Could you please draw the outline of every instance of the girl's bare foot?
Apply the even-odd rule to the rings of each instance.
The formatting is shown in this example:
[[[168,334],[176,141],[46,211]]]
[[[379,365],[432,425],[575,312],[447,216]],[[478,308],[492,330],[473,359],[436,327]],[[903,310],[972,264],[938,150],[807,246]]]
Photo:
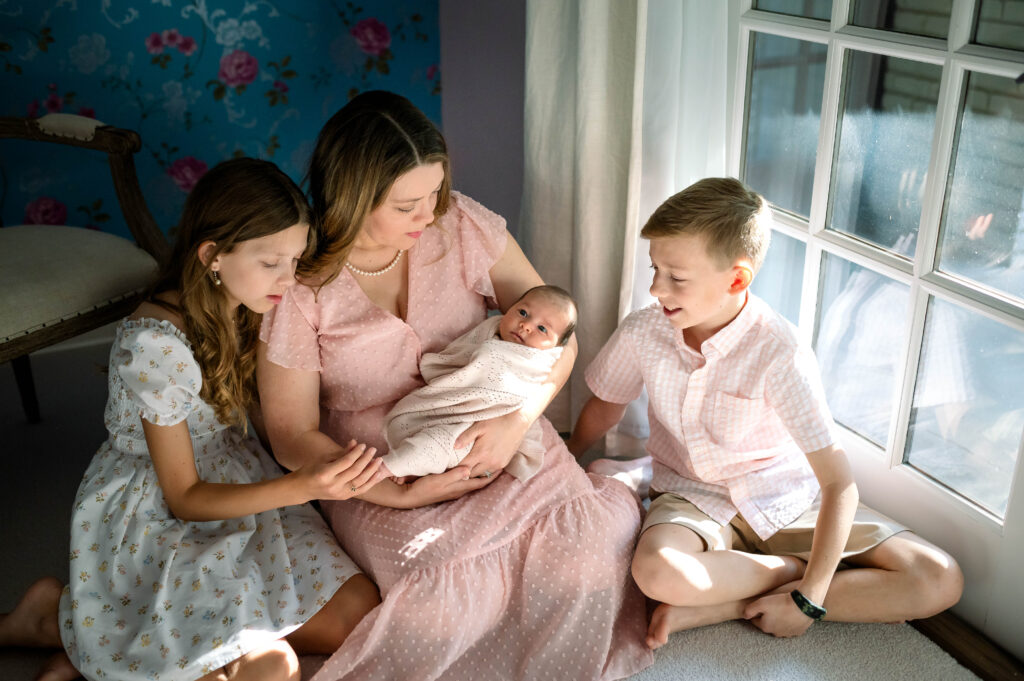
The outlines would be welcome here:
[[[592,462],[587,468],[588,472],[615,478],[633,489],[643,500],[648,496],[653,473],[652,466],[652,459],[649,455],[641,458],[627,460],[605,459],[598,459]]]
[[[669,635],[675,632],[735,619],[741,619],[745,605],[754,599],[705,606],[672,606],[661,602],[652,614],[646,640],[647,646],[653,650],[667,643]]]
[[[50,658],[37,675],[35,681],[69,681],[80,678],[80,674],[73,665],[65,652],[61,651]]]
[[[32,584],[21,598],[11,613],[0,616],[0,646],[49,647],[59,648],[62,646],[59,634],[58,615],[59,602],[63,587],[60,581],[52,577],[45,577]]]

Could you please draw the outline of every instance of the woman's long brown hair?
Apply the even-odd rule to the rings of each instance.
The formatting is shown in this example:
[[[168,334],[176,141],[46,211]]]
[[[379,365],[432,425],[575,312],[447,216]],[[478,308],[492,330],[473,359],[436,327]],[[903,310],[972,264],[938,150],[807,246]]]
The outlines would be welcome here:
[[[223,162],[208,171],[197,183],[186,200],[172,256],[149,297],[152,302],[167,307],[167,303],[155,297],[160,292],[179,291],[177,311],[184,320],[185,332],[202,373],[201,397],[212,406],[220,422],[245,426],[247,409],[256,397],[255,373],[256,353],[261,315],[241,306],[231,315],[224,287],[216,285],[208,266],[200,260],[198,253],[201,244],[212,241],[216,247],[207,261],[211,263],[217,254],[230,252],[241,242],[274,234],[297,224],[309,224],[310,215],[306,199],[296,184],[272,163],[250,158],[239,158]]]
[[[337,276],[367,216],[382,204],[395,181],[403,174],[421,165],[441,163],[445,174],[434,211],[435,221],[447,211],[451,188],[449,162],[445,140],[434,124],[406,98],[388,91],[369,91],[356,96],[326,123],[319,134],[307,176],[312,213],[312,225],[317,243],[311,258],[300,264],[299,275],[305,278],[315,277],[321,285]]]

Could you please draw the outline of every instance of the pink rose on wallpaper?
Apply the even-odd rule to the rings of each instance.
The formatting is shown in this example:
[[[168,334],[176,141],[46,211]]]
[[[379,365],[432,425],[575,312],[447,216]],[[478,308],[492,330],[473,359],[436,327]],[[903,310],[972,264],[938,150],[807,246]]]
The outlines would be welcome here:
[[[60,225],[65,223],[67,216],[67,207],[59,201],[50,197],[41,197],[26,205],[25,210],[24,220],[26,224],[45,225]]]
[[[355,38],[360,49],[367,54],[374,56],[379,56],[389,47],[391,40],[390,34],[385,24],[374,18],[368,18],[360,21],[351,29],[350,34]]]
[[[154,32],[145,39],[145,46],[147,51],[151,54],[158,54],[163,51],[164,43],[162,37],[159,33]]]
[[[82,106],[84,107],[80,107],[77,113],[79,115],[91,118],[95,118],[95,110],[90,107],[86,107]]]
[[[182,38],[182,36],[177,29],[167,29],[160,34],[164,45],[171,47],[178,46]]]
[[[44,100],[43,105],[49,113],[59,112],[63,105],[63,99],[55,93],[52,93]]]
[[[433,64],[426,69],[426,78],[432,81],[437,74],[439,68],[437,64]]]
[[[207,165],[202,161],[191,156],[186,156],[177,160],[167,169],[167,173],[179,188],[187,192],[191,190],[199,179],[207,170]]]
[[[243,50],[237,50],[222,56],[218,77],[221,82],[230,87],[246,85],[254,81],[258,73],[258,63],[255,57]]]
[[[280,80],[276,80],[273,84],[274,88],[283,93],[287,93],[289,90],[289,86],[284,81]]]
[[[29,104],[27,108],[27,116],[31,118],[36,118],[39,114],[39,103],[38,99],[33,99]]]
[[[191,56],[197,48],[197,44],[194,38],[190,37],[184,37],[177,43],[177,49],[186,56]]]

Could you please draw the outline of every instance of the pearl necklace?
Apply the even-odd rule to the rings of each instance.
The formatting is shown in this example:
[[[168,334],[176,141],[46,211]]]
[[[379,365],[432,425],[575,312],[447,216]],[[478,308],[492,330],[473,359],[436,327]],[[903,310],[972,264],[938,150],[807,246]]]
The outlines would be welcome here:
[[[360,275],[367,276],[378,276],[387,272],[396,266],[405,250],[399,249],[391,262],[382,269],[375,271],[367,271],[357,268],[348,261],[346,261],[345,266],[353,272]]]

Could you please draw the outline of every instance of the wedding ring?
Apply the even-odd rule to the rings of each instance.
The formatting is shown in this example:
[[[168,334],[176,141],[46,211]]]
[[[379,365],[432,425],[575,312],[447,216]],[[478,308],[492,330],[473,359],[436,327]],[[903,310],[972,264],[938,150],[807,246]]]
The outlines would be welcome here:
[[[350,486],[350,491],[354,493],[358,490],[357,486],[353,485]]]
[[[484,477],[489,479],[490,478],[492,477],[492,473],[489,471],[484,471]]]

